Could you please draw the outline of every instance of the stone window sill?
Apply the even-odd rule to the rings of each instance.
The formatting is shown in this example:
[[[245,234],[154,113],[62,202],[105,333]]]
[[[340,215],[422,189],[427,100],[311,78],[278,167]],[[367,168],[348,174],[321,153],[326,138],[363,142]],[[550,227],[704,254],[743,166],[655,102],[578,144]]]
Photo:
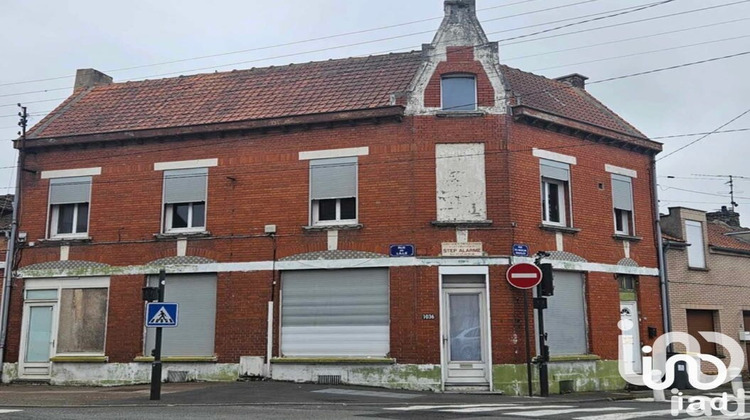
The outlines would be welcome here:
[[[644,238],[637,236],[628,235],[622,234],[614,234],[612,237],[616,240],[633,242],[637,242],[642,240]]]
[[[688,270],[693,271],[704,272],[708,272],[709,270],[708,268],[702,267],[692,267],[688,266]]]
[[[363,228],[363,224],[359,223],[354,224],[343,224],[325,225],[321,225],[303,226],[302,229],[309,232],[323,231],[336,230],[358,230]]]
[[[396,360],[392,358],[353,358],[331,357],[330,358],[324,357],[317,358],[287,357],[271,358],[271,363],[282,364],[337,364],[341,365],[352,364],[395,364]]]
[[[575,234],[581,231],[581,229],[571,227],[554,225],[542,223],[539,226],[540,229],[549,231],[558,232],[569,234]]]
[[[597,361],[602,359],[599,356],[591,354],[585,354],[581,355],[570,355],[550,356],[550,362],[565,362],[586,361]]]
[[[431,225],[437,227],[453,227],[460,228],[464,227],[468,228],[475,227],[486,227],[492,225],[492,220],[478,220],[474,221],[464,220],[444,221],[440,221],[436,220],[431,222]]]
[[[108,356],[98,356],[76,355],[61,355],[59,356],[54,356],[50,358],[50,361],[54,363],[108,363]]]
[[[152,235],[158,240],[182,239],[183,238],[193,238],[210,237],[211,233],[208,231],[198,231],[194,232],[178,232],[160,233]]]
[[[481,117],[485,116],[485,113],[480,111],[439,111],[435,113],[435,117],[442,118],[464,118]]]
[[[47,238],[38,240],[38,242],[42,244],[61,245],[72,244],[79,243],[80,244],[93,242],[91,236],[72,236],[70,237],[63,237]]]
[[[174,363],[214,363],[218,361],[218,358],[215,356],[167,356],[161,358],[161,362]],[[150,363],[154,361],[154,357],[150,356],[137,356],[133,361],[137,363]]]

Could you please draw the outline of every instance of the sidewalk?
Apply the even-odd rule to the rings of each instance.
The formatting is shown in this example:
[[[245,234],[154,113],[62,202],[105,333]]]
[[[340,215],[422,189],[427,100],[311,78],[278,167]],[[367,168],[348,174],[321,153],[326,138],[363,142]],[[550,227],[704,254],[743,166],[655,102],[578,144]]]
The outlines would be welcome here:
[[[553,395],[548,398],[506,396],[498,394],[466,394],[421,392],[341,385],[337,386],[268,381],[213,383],[202,382],[182,383],[162,383],[161,401],[150,401],[150,385],[142,385],[115,387],[72,387],[22,384],[0,385],[0,407],[47,407],[177,405],[291,405],[328,404],[476,404],[506,402],[535,404],[558,402],[578,403],[646,398],[652,395],[650,391],[619,392],[600,392]]]

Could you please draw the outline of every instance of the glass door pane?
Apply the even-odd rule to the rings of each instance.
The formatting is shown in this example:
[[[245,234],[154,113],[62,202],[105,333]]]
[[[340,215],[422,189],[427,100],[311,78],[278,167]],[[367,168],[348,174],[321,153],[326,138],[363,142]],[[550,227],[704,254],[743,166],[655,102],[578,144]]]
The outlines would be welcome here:
[[[450,328],[450,360],[459,362],[464,361],[482,361],[481,348],[481,334],[479,294],[449,294]]]
[[[25,358],[25,362],[29,363],[40,362],[49,362],[50,352],[53,306],[30,306],[29,309],[28,337]]]

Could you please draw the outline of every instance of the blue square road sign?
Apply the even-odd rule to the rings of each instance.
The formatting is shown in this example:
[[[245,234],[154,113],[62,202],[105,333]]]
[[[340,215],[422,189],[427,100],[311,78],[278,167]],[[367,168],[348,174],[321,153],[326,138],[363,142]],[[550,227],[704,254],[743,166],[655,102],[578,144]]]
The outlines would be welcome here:
[[[147,303],[146,320],[146,327],[155,328],[159,327],[168,328],[177,327],[178,323],[178,303],[155,302]]]

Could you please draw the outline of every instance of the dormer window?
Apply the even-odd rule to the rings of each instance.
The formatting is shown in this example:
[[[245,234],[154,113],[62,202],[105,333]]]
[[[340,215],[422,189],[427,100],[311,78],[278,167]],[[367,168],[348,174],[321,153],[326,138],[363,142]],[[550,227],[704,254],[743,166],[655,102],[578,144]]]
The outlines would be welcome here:
[[[477,100],[476,79],[474,75],[464,74],[455,74],[451,75],[443,75],[441,82],[441,90],[442,110],[447,111],[472,111],[476,110]]]

